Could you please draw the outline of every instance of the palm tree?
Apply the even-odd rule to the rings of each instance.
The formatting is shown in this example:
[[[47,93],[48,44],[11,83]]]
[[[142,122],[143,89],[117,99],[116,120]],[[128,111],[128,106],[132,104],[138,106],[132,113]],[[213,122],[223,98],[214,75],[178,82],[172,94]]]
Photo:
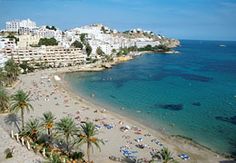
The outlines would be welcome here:
[[[62,163],[60,156],[56,154],[52,154],[47,161],[43,162],[46,163]]]
[[[43,113],[43,115],[42,122],[43,120],[42,124],[43,126],[47,131],[48,137],[50,141],[51,139],[51,137],[52,131],[51,131],[54,126],[54,120],[56,119],[54,115],[53,116],[52,112],[48,111],[50,112],[47,112]]]
[[[0,112],[6,112],[9,108],[9,102],[10,98],[7,93],[3,88],[0,88]]]
[[[69,117],[65,117],[61,119],[60,120],[60,121],[56,123],[56,134],[60,137],[64,138],[65,139],[66,147],[67,152],[70,154],[70,150],[72,147],[72,146],[70,147],[70,141],[78,134],[77,132],[79,131],[73,119]]]
[[[30,119],[26,124],[24,132],[22,132],[22,135],[25,135],[30,137],[30,139],[31,137],[33,141],[36,141],[38,138],[40,130],[41,132],[41,127],[42,127],[38,119],[34,118],[35,119]]]
[[[164,147],[162,150],[161,148],[160,155],[163,161],[163,163],[168,163],[168,162],[173,160],[173,158],[171,152],[167,149],[169,148]]]
[[[30,93],[25,92],[22,90],[18,90],[12,97],[12,102],[11,111],[18,112],[20,109],[21,113],[21,119],[22,131],[24,131],[24,110],[30,111],[30,109],[33,109],[32,105],[30,103]]]
[[[82,130],[80,136],[79,144],[81,144],[86,143],[87,145],[87,151],[88,163],[90,163],[90,150],[93,144],[100,150],[101,150],[99,144],[100,143],[104,144],[103,141],[95,137],[94,136],[98,134],[97,129],[96,131],[95,125],[91,122],[85,122],[85,123],[81,125]]]
[[[8,84],[10,85],[15,81],[17,80],[17,76],[20,74],[20,70],[18,66],[14,61],[15,60],[12,59],[8,60],[5,64],[4,70],[5,68]]]

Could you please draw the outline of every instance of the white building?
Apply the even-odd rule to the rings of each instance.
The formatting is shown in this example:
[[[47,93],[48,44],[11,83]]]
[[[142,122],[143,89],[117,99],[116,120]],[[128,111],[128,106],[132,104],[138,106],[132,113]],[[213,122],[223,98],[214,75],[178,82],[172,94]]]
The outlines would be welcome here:
[[[19,48],[23,48],[33,45],[37,45],[41,37],[37,35],[20,35],[18,36],[19,40],[17,43],[17,47]]]
[[[14,20],[6,22],[6,31],[11,32],[19,32],[17,31],[21,28],[31,29],[36,28],[36,23],[30,20],[31,19],[27,19],[25,20]]]
[[[65,32],[65,36],[72,42],[75,40],[79,40],[80,38],[80,34],[86,33],[88,42],[91,45],[92,49],[92,54],[95,55],[96,55],[96,50],[99,46],[101,48],[104,53],[108,55],[111,54],[113,48],[114,49],[119,49],[120,47],[131,46],[127,44],[128,42],[129,41],[125,38],[121,36],[114,36],[119,32],[116,30],[112,30],[107,27],[100,24],[94,24],[92,25],[84,26],[82,27],[73,29]],[[105,30],[105,34],[104,32]]]
[[[35,63],[41,64],[45,64],[49,66],[49,65],[53,67],[61,67],[80,64],[84,64],[86,62],[86,58],[87,56],[81,49],[77,48],[66,48],[55,46],[45,47],[47,46],[41,46],[43,47],[31,48],[33,47],[23,48],[17,48],[10,51],[5,51],[5,55],[9,58],[12,58],[15,62],[20,63],[24,62],[22,61],[27,61],[28,63],[37,64]]]
[[[32,30],[32,34],[35,35],[36,35],[42,38],[50,38],[54,37],[57,41],[61,41],[62,39],[62,31],[58,29],[56,30],[47,29],[46,26],[43,26],[39,28],[35,28]]]
[[[18,32],[20,25],[20,21],[18,20],[14,20],[6,22],[6,31],[13,32]]]
[[[31,29],[36,28],[36,23],[35,22],[30,20],[31,19],[28,19],[20,21],[20,27],[28,28]]]
[[[0,68],[4,67],[5,62],[8,60],[6,56],[1,52],[1,49],[0,51]]]
[[[137,36],[129,36],[121,34],[119,34],[117,30],[112,30],[107,27],[100,24],[95,24],[93,25],[85,26],[78,28],[76,28],[66,32],[65,35],[70,40],[74,41],[75,40],[79,40],[79,34],[86,33],[87,35],[87,40],[91,46],[92,48],[92,54],[96,56],[96,50],[99,46],[105,54],[110,55],[111,53],[114,48],[117,52],[121,48],[129,47],[137,45],[135,46],[139,47],[137,48],[144,47],[147,45],[155,46],[160,44],[160,42],[155,40],[155,42],[153,39],[146,36],[143,34],[150,34],[151,36],[152,32],[150,31],[144,31],[141,29],[134,29],[129,31],[129,33],[133,34],[137,34]]]
[[[7,48],[10,49],[16,48],[16,45],[15,40],[12,39],[12,40],[8,38],[0,37],[0,50],[3,49]]]

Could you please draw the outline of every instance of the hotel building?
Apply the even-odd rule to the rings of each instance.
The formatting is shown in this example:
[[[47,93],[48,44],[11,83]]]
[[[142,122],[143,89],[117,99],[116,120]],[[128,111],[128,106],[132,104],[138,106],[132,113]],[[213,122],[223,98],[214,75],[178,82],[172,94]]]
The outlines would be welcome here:
[[[20,28],[22,30],[23,28],[23,30],[36,28],[36,23],[32,21],[29,19],[25,20],[14,20],[6,22],[6,31],[11,32],[18,32]]]
[[[31,48],[33,47],[23,48],[19,48],[13,49],[10,51],[5,51],[5,55],[9,57],[7,58],[12,58],[15,62],[20,63],[26,61],[30,64],[45,64],[49,66],[56,67],[63,67],[81,64],[83,64],[86,62],[86,58],[87,56],[81,49],[77,48],[66,48],[55,46],[48,47],[42,46],[44,47]]]

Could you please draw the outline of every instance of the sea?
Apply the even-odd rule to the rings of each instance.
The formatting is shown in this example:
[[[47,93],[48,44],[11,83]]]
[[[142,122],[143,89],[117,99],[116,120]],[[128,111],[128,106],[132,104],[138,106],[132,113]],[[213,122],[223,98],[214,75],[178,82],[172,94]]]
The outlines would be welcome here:
[[[85,97],[89,100],[103,106],[114,112],[118,113],[133,119],[156,130],[164,130],[167,134],[174,135],[181,135],[190,138],[207,147],[217,152],[230,154],[236,156],[236,42],[222,41],[181,40],[181,45],[174,50],[179,51],[179,54],[145,54],[130,61],[119,64],[110,69],[99,72],[83,72],[67,73],[64,78],[75,92]]]

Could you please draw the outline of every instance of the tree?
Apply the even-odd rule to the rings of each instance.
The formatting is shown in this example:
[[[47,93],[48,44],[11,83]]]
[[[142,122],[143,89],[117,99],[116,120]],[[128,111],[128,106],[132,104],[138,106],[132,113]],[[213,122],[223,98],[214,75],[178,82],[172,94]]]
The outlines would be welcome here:
[[[77,41],[75,41],[70,45],[73,47],[83,49],[83,44],[80,42],[76,40]]]
[[[39,46],[43,45],[48,46],[53,46],[58,45],[58,44],[57,40],[53,37],[51,38],[41,38],[38,43]]]
[[[135,45],[136,46],[132,46],[127,49],[130,51],[137,51],[138,49],[139,48]]]
[[[10,34],[5,38],[10,38],[8,39],[12,41],[15,40],[15,44],[16,42],[16,45],[19,40],[20,39],[16,37],[12,34]]]
[[[165,148],[161,149],[162,150],[158,152],[153,155],[153,158],[157,158],[161,160],[162,160],[163,163],[167,163],[171,161],[173,161],[173,157],[171,156],[171,152],[167,149],[169,148],[163,147]]]
[[[103,141],[95,137],[94,136],[98,134],[94,124],[91,122],[85,122],[85,123],[81,125],[82,130],[80,135],[79,138],[80,136],[79,144],[81,144],[86,143],[87,145],[87,151],[88,163],[90,163],[91,162],[90,157],[90,152],[92,145],[94,145],[100,150],[101,150],[99,144],[100,143],[104,144],[103,143]]]
[[[161,44],[156,47],[160,50],[159,51],[167,52],[165,51],[170,51],[170,48],[167,46],[163,44]]]
[[[35,119],[30,119],[26,124],[25,129],[21,134],[25,136],[28,136],[34,141],[38,140],[38,137],[41,130],[42,125],[40,123],[38,119],[34,118]]]
[[[105,54],[102,50],[101,47],[98,47],[96,50],[97,55],[100,55],[101,56]]]
[[[8,111],[9,107],[9,101],[10,99],[7,92],[4,90],[5,89],[0,87],[0,112],[4,113],[4,112]]]
[[[27,70],[28,74],[30,72],[34,72],[35,68],[32,66],[28,66],[28,72]]]
[[[24,72],[22,73],[26,74],[29,66],[27,62],[28,61],[24,61],[18,66],[24,70]]]
[[[105,33],[106,33],[106,30],[104,26],[102,26],[101,29],[102,32]]]
[[[71,156],[72,159],[74,160],[78,160],[80,162],[85,162],[83,158],[84,157],[84,153],[80,152],[74,152]]]
[[[114,60],[112,55],[106,55],[105,57],[106,61],[110,62]]]
[[[130,52],[128,48],[124,47],[126,48],[120,48],[120,50],[117,54],[117,56],[119,56],[126,55]]]
[[[29,93],[22,91],[24,90],[18,90],[12,97],[11,111],[16,112],[17,112],[21,111],[21,119],[22,131],[24,131],[24,110],[31,111],[29,110],[33,109],[32,105],[30,103],[30,93],[28,92]]]
[[[115,54],[116,53],[116,49],[112,49],[112,54]]]
[[[90,43],[86,44],[86,50],[87,56],[91,56],[90,55],[92,51],[92,47],[88,44]]]
[[[158,45],[155,46],[147,45],[144,47],[136,49],[139,51],[146,51],[161,52],[166,52],[171,50],[169,47],[163,44],[159,44],[161,45],[156,46]]]
[[[55,26],[52,26],[51,29],[56,31],[57,30]]]
[[[72,146],[70,146],[70,141],[72,141],[75,137],[76,136],[78,131],[79,131],[73,119],[69,117],[65,117],[61,119],[60,120],[60,121],[56,123],[56,132],[57,136],[58,136],[64,139],[66,144],[66,149],[69,154],[70,154],[70,153]]]
[[[15,80],[16,82],[18,75],[19,77],[20,71],[20,70],[18,66],[14,61],[15,60],[11,59],[9,60],[5,63],[5,64],[4,68],[6,72],[6,78],[8,79],[6,79],[9,85],[11,85]]]
[[[81,35],[80,33],[80,39],[83,44],[86,45],[87,42],[86,39],[87,34],[86,33],[82,33]]]
[[[53,116],[52,112],[48,111],[50,112],[47,112],[43,113],[43,115],[42,122],[43,120],[42,125],[47,131],[48,137],[50,141],[51,139],[51,137],[52,131],[51,131],[54,126],[54,120],[56,119],[54,115]]]
[[[55,26],[51,26],[51,27],[47,25],[46,28],[47,29],[56,31],[57,30]]]
[[[57,154],[52,154],[52,156],[48,158],[48,160],[44,162],[47,163],[62,163],[62,162],[59,155]]]

